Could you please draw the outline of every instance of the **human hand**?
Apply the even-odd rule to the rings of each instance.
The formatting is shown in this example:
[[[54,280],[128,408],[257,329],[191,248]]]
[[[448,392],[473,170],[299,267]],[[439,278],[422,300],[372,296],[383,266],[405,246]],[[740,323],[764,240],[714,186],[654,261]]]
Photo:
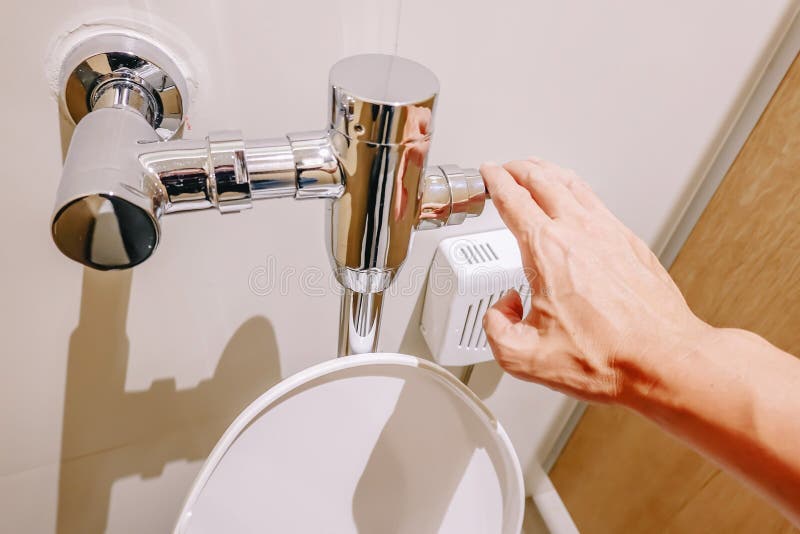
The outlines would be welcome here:
[[[625,403],[635,395],[647,394],[653,384],[646,370],[654,365],[668,365],[671,358],[688,353],[692,344],[710,328],[692,313],[676,285],[648,247],[615,217],[575,173],[539,159],[509,162],[502,166],[483,164],[481,171],[496,208],[518,241],[531,292],[531,311],[524,317],[520,296],[512,290],[488,310],[484,318],[484,328],[495,358],[506,371],[519,378],[536,382],[585,400]]]

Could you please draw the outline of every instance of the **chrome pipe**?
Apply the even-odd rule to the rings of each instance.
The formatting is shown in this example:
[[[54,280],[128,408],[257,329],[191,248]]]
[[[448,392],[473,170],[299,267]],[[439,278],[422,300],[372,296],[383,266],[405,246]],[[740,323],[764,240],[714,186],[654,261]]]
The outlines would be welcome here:
[[[245,162],[250,181],[251,193],[253,200],[288,197],[294,197],[297,192],[297,183],[295,163],[292,147],[286,137],[245,142]]]
[[[378,351],[378,339],[382,314],[383,292],[371,293],[361,293],[346,288],[342,297],[340,315],[340,331],[338,351],[338,357],[354,354],[359,354]]]

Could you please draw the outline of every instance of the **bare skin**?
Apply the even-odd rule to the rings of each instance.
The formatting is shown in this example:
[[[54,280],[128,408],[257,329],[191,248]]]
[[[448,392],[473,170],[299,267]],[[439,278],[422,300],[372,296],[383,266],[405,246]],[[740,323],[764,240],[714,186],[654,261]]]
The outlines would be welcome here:
[[[573,172],[534,158],[502,165],[485,164],[480,168],[497,210],[518,241],[532,292],[530,313],[524,318],[520,296],[513,291],[497,302],[485,315],[484,327],[495,358],[506,371],[521,379],[536,382],[586,401],[621,404],[635,410],[740,477],[781,509],[794,523],[800,525],[800,360],[747,331],[711,327],[693,314],[676,285],[647,246],[622,224]]]

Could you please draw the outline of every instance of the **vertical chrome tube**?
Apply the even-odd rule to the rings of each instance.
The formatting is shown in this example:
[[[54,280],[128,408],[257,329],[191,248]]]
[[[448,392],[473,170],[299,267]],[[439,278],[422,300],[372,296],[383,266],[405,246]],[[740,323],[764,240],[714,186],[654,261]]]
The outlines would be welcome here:
[[[360,293],[346,288],[341,302],[340,329],[338,356],[344,356],[352,354],[359,354],[376,351],[381,318],[383,296],[383,292],[373,293]]]

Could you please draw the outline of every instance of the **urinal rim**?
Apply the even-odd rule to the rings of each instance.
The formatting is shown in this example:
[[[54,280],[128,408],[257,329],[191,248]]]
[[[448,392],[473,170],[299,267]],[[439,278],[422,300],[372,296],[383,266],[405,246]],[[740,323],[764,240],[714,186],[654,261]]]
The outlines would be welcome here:
[[[239,414],[223,434],[199,471],[183,503],[173,533],[177,534],[186,532],[191,516],[191,510],[225,454],[238,437],[259,414],[270,409],[303,385],[330,374],[359,366],[390,365],[412,367],[430,373],[444,385],[448,387],[469,406],[497,441],[501,454],[510,496],[517,495],[518,501],[508,515],[514,518],[505,526],[504,534],[521,532],[524,513],[525,490],[521,466],[512,443],[504,428],[478,396],[451,373],[434,362],[413,356],[397,353],[373,353],[347,356],[325,361],[300,371],[276,384],[260,396]]]

